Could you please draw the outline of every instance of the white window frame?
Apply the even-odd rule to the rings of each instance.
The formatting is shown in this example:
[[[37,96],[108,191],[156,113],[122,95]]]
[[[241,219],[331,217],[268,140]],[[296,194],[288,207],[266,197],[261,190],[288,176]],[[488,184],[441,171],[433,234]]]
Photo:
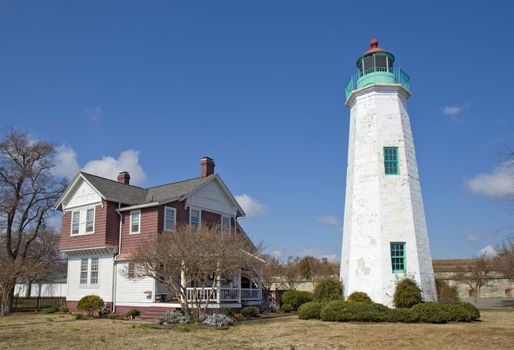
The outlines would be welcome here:
[[[79,285],[82,286],[86,286],[88,285],[89,277],[89,258],[81,258],[80,261],[80,266],[79,281]],[[85,273],[85,277],[83,279],[82,274]],[[84,261],[85,263],[85,270],[83,269],[84,265]]]
[[[100,259],[97,257],[91,257],[90,259],[89,278],[89,285],[98,285],[99,283],[99,279],[100,263]],[[93,268],[93,261],[96,260],[96,269],[97,270],[93,271],[92,266]],[[93,282],[93,272],[97,272],[96,273],[96,282]]]
[[[163,227],[165,231],[173,231],[176,227],[177,218],[176,213],[176,208],[165,206],[164,209],[164,218]],[[173,226],[168,228],[166,224],[167,222],[166,214],[168,210],[171,210],[173,213],[174,220],[173,221]]]
[[[71,213],[71,230],[70,234],[74,236],[76,235],[80,235],[80,210],[73,210]],[[77,230],[77,232],[74,232],[74,224],[75,224],[74,220],[76,216],[77,215],[78,215]]]
[[[189,225],[192,226],[194,225],[192,223],[193,211],[197,211],[199,213],[198,218],[198,227],[201,227],[202,219],[202,213],[201,209],[197,208],[191,208],[190,206],[189,215]]]
[[[221,230],[226,232],[230,232],[232,228],[232,222],[231,217],[226,215],[222,215],[221,218]],[[228,227],[226,228],[224,227],[223,222],[226,219],[228,219]]]
[[[71,218],[70,235],[73,236],[87,235],[95,233],[96,217],[96,206],[83,206],[85,207],[76,208],[71,210]],[[87,213],[89,210],[93,210],[93,217],[92,219],[93,223],[91,231],[86,231],[87,225]],[[77,214],[78,216],[78,232],[74,234],[74,219]]]
[[[139,234],[141,231],[141,210],[133,210],[129,212],[130,217],[129,234]],[[138,215],[138,229],[137,231],[133,231],[133,221],[132,223],[133,214],[134,214],[137,213]]]
[[[95,232],[95,224],[96,208],[94,207],[86,208],[85,213],[85,230],[84,228],[85,234],[91,234]],[[89,210],[91,210],[93,211],[92,218],[92,230],[90,231],[86,230],[88,229],[88,221],[87,214]]]

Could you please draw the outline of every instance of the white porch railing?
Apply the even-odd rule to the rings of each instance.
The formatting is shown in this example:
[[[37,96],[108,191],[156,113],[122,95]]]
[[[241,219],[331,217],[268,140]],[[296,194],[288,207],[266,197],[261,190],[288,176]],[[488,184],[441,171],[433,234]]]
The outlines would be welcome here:
[[[231,301],[239,301],[239,297],[240,291],[238,288],[227,288],[223,287],[219,289],[215,287],[207,287],[205,288],[196,288],[196,290],[193,288],[187,288],[187,301],[190,302],[200,301],[203,302],[210,300],[210,302],[216,302],[219,300],[220,302]]]
[[[259,291],[258,289],[254,289],[242,288],[241,291],[241,299],[244,300],[259,300]]]

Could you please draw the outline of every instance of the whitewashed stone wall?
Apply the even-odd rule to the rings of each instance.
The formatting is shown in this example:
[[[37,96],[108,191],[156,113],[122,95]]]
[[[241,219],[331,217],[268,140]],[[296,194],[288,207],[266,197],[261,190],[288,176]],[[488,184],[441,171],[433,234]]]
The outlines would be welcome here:
[[[392,306],[392,298],[397,279],[407,275],[413,277],[422,289],[425,300],[435,300],[436,296],[429,244],[413,140],[406,103],[409,93],[398,85],[373,85],[354,91],[348,102],[350,109],[350,133],[349,144],[341,271],[341,277],[345,286],[345,297],[356,290],[366,292],[374,301]],[[390,242],[405,241],[407,274],[396,274],[391,271]],[[383,147],[398,147],[399,163],[399,175],[385,175]]]

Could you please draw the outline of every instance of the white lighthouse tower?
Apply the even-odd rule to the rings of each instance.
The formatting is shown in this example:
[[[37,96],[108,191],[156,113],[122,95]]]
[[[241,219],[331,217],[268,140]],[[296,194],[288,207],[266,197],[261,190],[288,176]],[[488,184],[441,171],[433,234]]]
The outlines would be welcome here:
[[[346,104],[350,109],[350,128],[341,269],[345,297],[355,291],[366,292],[373,301],[391,306],[397,280],[407,276],[414,278],[422,290],[424,301],[436,301],[436,294],[432,263],[415,152],[406,101],[410,96],[408,75],[401,69],[393,66],[394,55],[379,47],[376,38],[370,41],[371,48],[357,59],[358,72],[351,77],[346,87]]]

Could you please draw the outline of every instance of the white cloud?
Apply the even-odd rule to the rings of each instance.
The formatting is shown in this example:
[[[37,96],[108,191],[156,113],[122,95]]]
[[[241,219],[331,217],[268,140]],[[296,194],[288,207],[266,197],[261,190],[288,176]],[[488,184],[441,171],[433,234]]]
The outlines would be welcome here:
[[[490,228],[485,228],[478,231],[473,231],[469,230],[465,232],[467,240],[471,242],[475,242],[480,240],[494,236],[498,233],[498,229]]]
[[[468,188],[473,192],[495,198],[514,196],[514,160],[508,160],[495,167],[492,172],[480,174],[471,179],[466,181]]]
[[[441,111],[442,111],[442,114],[450,118],[451,120],[456,121],[462,121],[461,115],[463,111],[469,108],[471,103],[467,102],[462,105],[452,105],[444,106]]]
[[[56,153],[54,159],[55,164],[54,173],[55,175],[64,177],[68,178],[72,178],[79,170],[79,165],[77,159],[77,155],[73,148],[67,145],[63,145],[56,147]]]
[[[139,156],[140,152],[133,150],[126,150],[121,153],[117,159],[116,159],[111,156],[105,156],[98,160],[89,161],[82,169],[85,172],[97,175],[103,177],[115,180],[119,172],[124,171],[128,171],[131,178],[131,184],[138,185],[143,185],[146,181],[146,175],[142,167],[139,162]]]
[[[265,205],[259,202],[253,198],[246,194],[236,195],[235,198],[239,204],[245,212],[248,218],[253,218],[258,216],[264,214],[266,209]]]
[[[478,256],[493,257],[497,255],[495,248],[491,245],[487,245],[479,250],[477,254]]]
[[[275,249],[271,251],[270,255],[275,256],[273,257],[279,258],[283,256],[284,254],[284,253],[283,249],[279,248],[277,249]]]
[[[322,216],[317,218],[316,217],[316,221],[322,224],[330,226],[339,227],[337,228],[341,227],[341,223],[337,217],[333,216]]]
[[[103,112],[103,111],[102,107],[98,106],[96,107],[89,108],[85,110],[84,111],[84,112],[90,121],[94,122],[98,122],[100,119]]]
[[[463,107],[457,106],[446,106],[442,109],[442,113],[445,115],[450,116],[454,116],[459,114],[463,109]]]
[[[139,156],[140,152],[130,149],[122,152],[117,159],[111,156],[104,156],[98,160],[92,160],[86,163],[84,167],[81,169],[77,159],[77,154],[71,146],[65,145],[56,147],[56,154],[54,158],[55,164],[54,174],[65,177],[70,179],[81,170],[89,173],[111,179],[116,180],[118,174],[122,171],[129,171],[131,178],[131,184],[138,185],[143,185],[146,181],[146,175],[142,167],[139,162]]]

